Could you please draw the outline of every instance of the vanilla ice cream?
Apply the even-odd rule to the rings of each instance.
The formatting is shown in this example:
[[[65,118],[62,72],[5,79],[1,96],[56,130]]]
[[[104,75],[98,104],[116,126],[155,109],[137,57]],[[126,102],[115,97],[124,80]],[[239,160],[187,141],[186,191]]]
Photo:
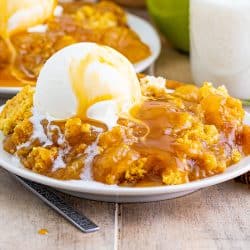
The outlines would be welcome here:
[[[49,116],[56,120],[62,120],[77,116],[81,118],[91,118],[105,123],[109,128],[115,125],[118,117],[128,112],[129,108],[141,100],[141,91],[139,82],[132,64],[122,55],[113,49],[106,46],[101,46],[94,43],[79,43],[67,47],[54,54],[44,65],[38,78],[34,100],[34,106],[40,114]]]

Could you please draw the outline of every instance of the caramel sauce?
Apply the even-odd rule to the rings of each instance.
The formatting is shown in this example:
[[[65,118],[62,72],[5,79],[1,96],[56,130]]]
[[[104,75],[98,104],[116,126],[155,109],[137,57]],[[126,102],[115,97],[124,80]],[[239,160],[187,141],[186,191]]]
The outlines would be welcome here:
[[[71,85],[77,100],[78,107],[77,108],[77,112],[76,116],[82,119],[86,119],[86,114],[89,107],[101,101],[109,100],[113,99],[111,94],[107,94],[100,96],[96,98],[91,98],[89,91],[84,91],[84,87],[88,85],[89,84],[85,83],[84,78],[87,66],[93,61],[94,61],[93,55],[88,54],[84,59],[80,61],[76,61],[74,60],[70,63],[70,67],[69,72],[70,70]],[[98,79],[97,79],[92,82],[98,82]],[[91,76],[95,77],[95,74]],[[97,74],[96,77],[98,77]]]
[[[70,64],[69,73],[71,80],[71,85],[77,100],[77,117],[79,117],[83,119],[86,119],[86,113],[89,106],[88,102],[88,98],[85,91],[81,91],[84,85],[84,77],[88,63],[91,62],[91,58],[89,54],[85,59],[80,61],[80,62],[73,60]]]
[[[140,108],[136,108],[136,110],[132,110],[132,113],[135,118],[141,121],[141,123],[146,125],[147,129],[147,134],[138,142],[133,144],[132,147],[143,156],[150,157],[152,162],[154,162],[155,166],[153,171],[149,171],[145,177],[134,185],[136,187],[142,187],[159,186],[164,185],[161,178],[159,178],[163,165],[167,164],[173,156],[175,150],[173,145],[174,145],[176,138],[170,135],[166,134],[166,129],[172,129],[172,125],[168,122],[167,109],[166,103],[159,101],[154,101],[146,100]],[[176,164],[169,164],[169,167],[181,167],[176,160]],[[158,162],[159,166],[157,167]]]
[[[166,82],[166,87],[171,89],[175,89],[179,87],[184,85],[184,83],[179,81],[171,80],[168,79]],[[187,84],[186,82],[185,84]]]
[[[1,37],[6,38],[7,36],[7,24],[6,26],[7,22],[7,2],[6,0],[2,0],[1,2],[0,0],[0,31]]]
[[[155,178],[155,176],[151,175],[152,176],[148,175],[147,178],[145,178],[134,185],[132,186],[135,187],[145,187],[160,186],[164,185],[161,179],[162,178]]]
[[[48,234],[48,230],[43,228],[39,230],[38,233],[38,234],[43,235],[44,235]]]
[[[0,86],[5,87],[13,87],[22,86],[19,81],[12,76],[9,69],[3,69],[1,70],[0,71]]]
[[[23,82],[18,80],[11,74],[11,70],[8,68],[0,70],[0,87],[24,87],[26,84],[26,82]],[[35,85],[35,81],[34,83],[30,83],[31,86],[33,86]]]
[[[142,122],[148,128],[148,132],[143,138],[140,142],[135,144],[134,147],[139,150],[143,149],[147,151],[149,150],[157,152],[162,151],[173,151],[171,146],[174,142],[174,138],[164,133],[167,127],[171,129],[171,125],[168,120],[166,108],[167,108],[166,103],[159,101],[145,101],[140,108],[132,109],[131,113],[134,117]]]
[[[128,186],[135,187],[146,187],[159,186],[163,186],[164,184],[161,179],[161,178],[156,176],[152,174],[148,174],[146,177],[141,180],[140,180],[136,183],[130,184],[128,183],[122,184],[119,186],[130,187]]]

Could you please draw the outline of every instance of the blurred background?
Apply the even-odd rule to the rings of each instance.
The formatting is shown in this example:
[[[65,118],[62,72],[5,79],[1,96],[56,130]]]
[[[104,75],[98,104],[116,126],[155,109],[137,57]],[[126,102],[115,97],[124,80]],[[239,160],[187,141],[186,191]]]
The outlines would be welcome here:
[[[146,11],[146,7],[147,8],[150,16],[153,21],[161,32],[161,33],[165,35],[174,47],[184,52],[189,52],[189,39],[188,24],[189,0],[177,0],[179,1],[173,0],[115,0],[114,2],[126,7],[131,8],[137,8],[137,10],[141,9]]]
[[[101,35],[99,30],[91,37],[94,32],[90,32],[86,28],[78,42],[88,40],[94,42],[105,40],[104,44],[112,47],[124,54],[133,62],[137,72],[141,72],[150,66],[155,68],[154,73],[168,78],[199,85],[206,81],[213,82],[214,86],[225,85],[230,94],[244,101],[244,104],[250,104],[250,88],[248,82],[250,78],[250,51],[249,47],[250,39],[250,33],[249,29],[250,21],[250,0],[240,0],[236,1],[232,0],[112,0],[117,4],[123,7],[127,11],[119,10],[123,15],[128,17],[127,23],[123,23],[123,31],[127,33],[126,37],[121,31],[116,31],[108,36],[106,31],[102,33],[104,38],[96,39]],[[143,47],[137,38],[137,34],[144,43],[148,45],[152,54],[144,57],[140,56],[139,49]],[[69,33],[70,27],[69,20],[65,16],[63,23],[65,34]],[[150,22],[151,24],[145,23],[145,21],[134,16],[129,20],[131,16],[125,13],[132,13]],[[0,43],[0,64],[8,59],[2,60],[1,45]],[[17,39],[13,38],[16,47],[21,47]],[[93,0],[79,0],[79,2],[100,2]],[[109,24],[113,21],[107,16],[105,23]],[[161,53],[159,53],[160,45],[158,33],[160,36],[162,47]],[[32,59],[29,53],[26,65]],[[72,2],[69,0],[59,0],[59,2]],[[119,48],[121,44],[123,39],[123,48]],[[34,71],[34,67],[29,67],[32,72]],[[129,28],[136,33],[133,35]],[[132,57],[136,57],[136,60],[131,60]],[[157,35],[154,29],[154,27],[158,31]],[[83,21],[82,26],[87,23]],[[19,76],[15,70],[14,74]],[[75,32],[76,36],[80,32]],[[87,19],[91,16],[86,15]],[[18,55],[24,55],[23,52]],[[31,19],[36,15],[32,15]],[[62,36],[62,40],[66,37]],[[33,44],[30,42],[32,48]],[[20,1],[16,0],[20,4]],[[118,19],[120,19],[120,13]]]

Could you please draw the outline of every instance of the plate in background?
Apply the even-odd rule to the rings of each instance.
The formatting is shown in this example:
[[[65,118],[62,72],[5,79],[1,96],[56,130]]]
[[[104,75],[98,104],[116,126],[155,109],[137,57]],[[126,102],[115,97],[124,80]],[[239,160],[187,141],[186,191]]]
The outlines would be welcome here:
[[[156,31],[150,23],[139,17],[135,15],[128,13],[127,12],[128,23],[131,29],[135,31],[139,36],[143,42],[147,44],[150,48],[151,52],[151,55],[147,58],[135,64],[134,65],[135,69],[137,73],[142,72],[148,68],[158,57],[160,53],[161,49],[161,44],[159,36]],[[8,95],[15,94],[20,91],[20,87],[0,87],[0,94],[3,95]]]
[[[158,57],[160,53],[161,49],[161,44],[159,36],[156,31],[150,23],[139,17],[135,15],[127,13],[128,21],[128,23],[132,30],[134,30],[139,36],[143,42],[147,44],[150,48],[151,52],[151,55],[147,58],[139,62],[134,65],[137,73],[141,72],[147,69]]]

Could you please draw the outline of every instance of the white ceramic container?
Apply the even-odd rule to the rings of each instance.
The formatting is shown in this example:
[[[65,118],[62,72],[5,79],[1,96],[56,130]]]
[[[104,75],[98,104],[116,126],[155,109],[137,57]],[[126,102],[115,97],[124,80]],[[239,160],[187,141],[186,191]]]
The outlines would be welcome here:
[[[250,0],[190,0],[190,28],[191,50],[191,60],[193,77],[195,82],[199,85],[205,81],[210,81],[217,85],[225,85],[231,95],[244,100],[250,100],[250,13]]]

